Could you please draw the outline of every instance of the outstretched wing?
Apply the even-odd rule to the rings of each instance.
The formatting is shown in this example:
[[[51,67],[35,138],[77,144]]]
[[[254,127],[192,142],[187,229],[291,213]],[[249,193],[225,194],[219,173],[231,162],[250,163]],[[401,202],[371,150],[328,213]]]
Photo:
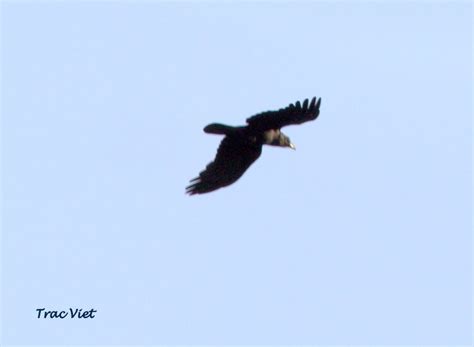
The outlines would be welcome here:
[[[257,130],[261,130],[278,129],[285,126],[299,124],[316,119],[319,114],[319,110],[321,102],[321,97],[316,101],[316,97],[314,97],[309,104],[308,99],[305,99],[302,105],[299,101],[277,111],[268,111],[252,116],[246,120],[249,126]]]
[[[250,166],[261,154],[261,145],[249,142],[245,138],[234,136],[226,136],[221,142],[214,161],[208,164],[205,169],[197,177],[190,181],[191,184],[186,188],[186,193],[192,195],[206,193],[213,191],[231,184],[238,180]]]

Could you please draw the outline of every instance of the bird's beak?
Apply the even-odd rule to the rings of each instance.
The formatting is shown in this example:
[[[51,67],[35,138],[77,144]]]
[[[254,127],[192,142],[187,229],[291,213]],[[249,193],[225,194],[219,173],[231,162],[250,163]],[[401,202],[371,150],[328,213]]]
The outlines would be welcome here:
[[[296,146],[292,143],[290,141],[289,147],[294,150],[296,150]]]

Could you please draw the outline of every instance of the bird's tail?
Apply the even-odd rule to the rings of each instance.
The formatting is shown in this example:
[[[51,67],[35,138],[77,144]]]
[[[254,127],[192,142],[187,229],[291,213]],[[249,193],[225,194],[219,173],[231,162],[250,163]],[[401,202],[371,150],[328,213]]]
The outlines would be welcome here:
[[[217,123],[213,123],[208,125],[204,128],[204,132],[211,134],[229,135],[236,131],[239,127],[235,127]]]

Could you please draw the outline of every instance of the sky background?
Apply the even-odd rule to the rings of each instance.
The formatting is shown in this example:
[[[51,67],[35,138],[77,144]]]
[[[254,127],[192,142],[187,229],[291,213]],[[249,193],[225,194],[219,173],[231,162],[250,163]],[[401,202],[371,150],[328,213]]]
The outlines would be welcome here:
[[[472,340],[472,167],[472,4],[468,2],[226,2],[25,2],[2,1],[1,10],[2,277],[2,344],[30,344],[424,344],[469,345]],[[285,129],[298,150],[266,147],[262,156],[235,185],[210,194],[190,197],[184,194],[186,184],[212,160],[221,138],[201,132],[204,126],[215,121],[235,125],[242,124],[249,115],[315,96],[322,97],[321,116],[314,122]],[[35,309],[66,310],[70,307],[98,310],[95,320],[38,320]]]

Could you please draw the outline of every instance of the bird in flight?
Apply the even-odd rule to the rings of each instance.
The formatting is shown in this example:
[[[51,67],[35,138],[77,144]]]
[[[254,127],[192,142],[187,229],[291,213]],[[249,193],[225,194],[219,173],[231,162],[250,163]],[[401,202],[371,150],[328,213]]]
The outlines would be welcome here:
[[[299,101],[276,111],[268,111],[252,116],[246,120],[247,126],[232,126],[216,123],[209,124],[204,128],[204,132],[211,134],[225,135],[219,146],[215,159],[195,178],[190,181],[190,185],[185,189],[189,195],[208,193],[229,185],[237,181],[261,154],[263,145],[296,148],[290,140],[280,129],[285,126],[301,124],[305,122],[314,120],[318,117],[320,110],[321,98],[314,97],[310,103],[307,98],[302,105]]]

